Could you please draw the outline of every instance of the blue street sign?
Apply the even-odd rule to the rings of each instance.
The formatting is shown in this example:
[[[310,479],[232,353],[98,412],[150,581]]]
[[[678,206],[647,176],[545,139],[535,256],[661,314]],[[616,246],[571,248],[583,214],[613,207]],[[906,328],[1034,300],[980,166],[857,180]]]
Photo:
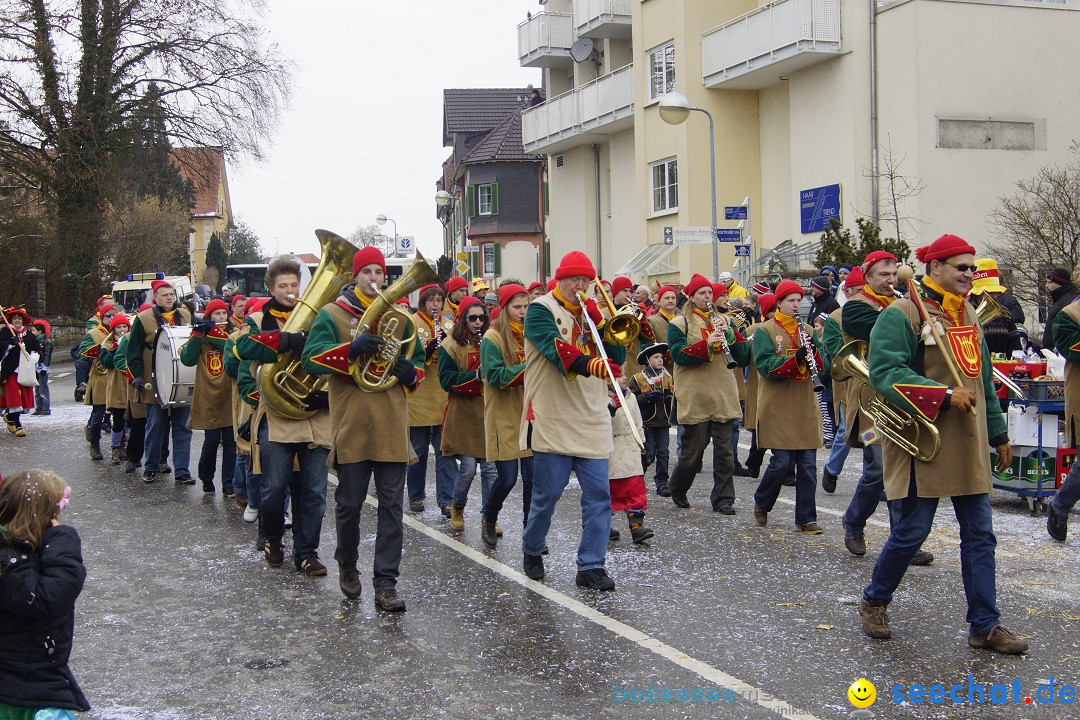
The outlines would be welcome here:
[[[738,228],[716,228],[716,237],[719,242],[739,242],[741,239],[741,230]]]
[[[725,206],[725,220],[731,221],[732,220],[747,220],[747,206]]]
[[[735,257],[750,257],[750,245],[736,245],[735,248]]]
[[[821,232],[827,227],[830,220],[834,218],[842,223],[841,202],[841,188],[840,183],[801,191],[799,197],[801,221],[801,232],[805,234]]]

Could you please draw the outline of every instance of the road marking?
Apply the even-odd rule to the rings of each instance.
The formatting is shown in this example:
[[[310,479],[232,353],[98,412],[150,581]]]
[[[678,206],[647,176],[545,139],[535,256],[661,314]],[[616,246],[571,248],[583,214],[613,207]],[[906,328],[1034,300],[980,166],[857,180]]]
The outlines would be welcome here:
[[[824,513],[842,518],[846,512],[818,506],[816,509],[817,512]],[[889,522],[877,520],[870,518],[865,521],[868,524],[887,529],[890,529]],[[794,507],[797,503],[789,498],[777,498],[777,502],[783,503]]]
[[[522,573],[438,531],[408,515],[403,513],[403,523],[501,576],[632,642],[720,687],[729,688],[747,700],[785,718],[796,718],[800,720],[819,720],[816,716],[798,709],[758,688],[690,656],[667,644],[631,626],[610,617],[584,603],[539,582],[531,580]],[[369,495],[365,503],[377,509],[377,499]]]

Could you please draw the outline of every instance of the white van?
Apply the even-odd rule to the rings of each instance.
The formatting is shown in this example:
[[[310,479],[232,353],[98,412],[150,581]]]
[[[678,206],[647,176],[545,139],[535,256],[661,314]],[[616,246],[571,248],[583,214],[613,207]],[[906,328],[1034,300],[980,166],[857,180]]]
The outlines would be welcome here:
[[[155,280],[166,280],[175,289],[178,303],[195,298],[189,276],[166,276],[163,272],[127,274],[123,280],[113,281],[111,294],[115,303],[121,305],[127,313],[135,313],[140,305],[152,302],[151,283]]]

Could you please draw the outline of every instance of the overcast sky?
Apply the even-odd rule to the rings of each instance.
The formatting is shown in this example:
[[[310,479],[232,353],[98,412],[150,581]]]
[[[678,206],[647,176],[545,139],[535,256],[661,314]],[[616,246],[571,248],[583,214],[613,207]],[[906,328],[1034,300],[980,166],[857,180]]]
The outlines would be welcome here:
[[[366,0],[268,0],[269,13],[264,22],[272,37],[296,64],[291,102],[261,164],[245,159],[228,167],[233,214],[256,230],[266,253],[319,252],[313,230],[324,227],[347,237],[357,226],[371,224],[380,212],[396,220],[399,235],[415,235],[422,253],[435,257],[441,254],[441,224],[435,219],[434,184],[450,149],[442,147],[442,94],[443,88],[540,86],[540,70],[518,66],[516,28],[529,11],[541,10],[537,0],[401,0],[392,3]]]

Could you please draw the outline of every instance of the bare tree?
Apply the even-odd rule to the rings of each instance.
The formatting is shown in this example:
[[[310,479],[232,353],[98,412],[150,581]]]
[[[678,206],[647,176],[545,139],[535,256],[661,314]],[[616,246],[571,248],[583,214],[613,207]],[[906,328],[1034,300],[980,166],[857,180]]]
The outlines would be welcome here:
[[[372,224],[365,226],[358,226],[350,236],[349,241],[357,247],[371,246],[375,246],[387,256],[391,255],[394,249],[394,240],[392,236],[386,236],[383,227],[377,224]]]
[[[1002,198],[990,217],[997,239],[988,245],[989,254],[1010,271],[1012,276],[1011,290],[1021,300],[1037,304],[1046,271],[1052,267],[1074,268],[1080,258],[1080,145],[1073,143],[1071,157],[1064,165],[1043,167],[1033,177],[1018,181],[1016,194]]]
[[[900,169],[907,157],[906,153],[901,154],[892,144],[891,136],[887,136],[886,143],[882,150],[883,154],[882,163],[883,168],[878,173],[884,189],[884,202],[879,211],[879,227],[891,226],[895,233],[894,238],[899,241],[908,241],[918,236],[920,231],[919,224],[920,220],[907,210],[907,201],[917,196],[925,187],[920,177],[904,175]]]

